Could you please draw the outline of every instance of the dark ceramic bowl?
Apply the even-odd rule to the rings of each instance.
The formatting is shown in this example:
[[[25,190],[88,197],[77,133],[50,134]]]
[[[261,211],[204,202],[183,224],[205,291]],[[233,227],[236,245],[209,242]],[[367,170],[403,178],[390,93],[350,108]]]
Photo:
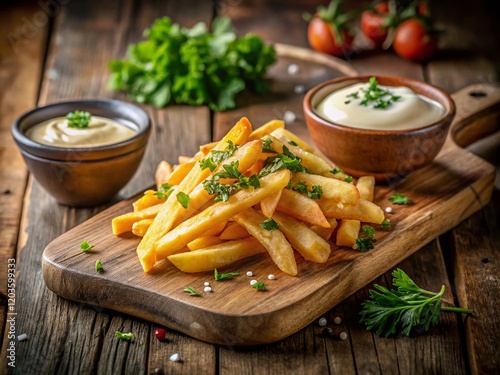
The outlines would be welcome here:
[[[115,100],[91,99],[60,102],[33,109],[19,117],[12,126],[12,134],[27,165],[29,170],[40,184],[61,204],[73,206],[94,206],[110,201],[117,193],[132,177],[136,171],[143,157],[151,129],[151,122],[146,112],[132,104]],[[84,148],[67,148],[48,146],[34,141],[26,136],[26,132],[33,126],[50,119],[64,116],[73,110],[82,110],[87,111],[94,115],[113,119],[127,126],[137,132],[133,137],[127,140],[109,145]]]
[[[441,104],[446,111],[439,120],[430,124],[423,123],[422,126],[407,130],[371,130],[355,128],[342,125],[329,121],[321,117],[315,109],[326,96],[332,92],[354,84],[368,81],[371,76],[357,76],[355,77],[343,77],[322,83],[310,90],[306,95],[303,102],[303,106],[306,122],[312,138],[318,148],[340,168],[347,173],[356,177],[364,175],[373,175],[378,182],[389,182],[400,179],[432,162],[444,144],[452,120],[455,114],[455,105],[449,94],[434,86],[420,81],[394,76],[375,76],[379,85],[392,86],[405,86],[411,88],[415,93],[431,99]]]

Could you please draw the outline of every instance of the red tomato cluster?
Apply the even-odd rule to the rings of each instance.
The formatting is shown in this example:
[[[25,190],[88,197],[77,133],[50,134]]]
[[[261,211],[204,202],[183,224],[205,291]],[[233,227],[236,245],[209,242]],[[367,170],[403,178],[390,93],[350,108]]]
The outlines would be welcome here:
[[[398,0],[393,0],[393,2],[387,1],[377,3],[373,8],[362,12],[360,22],[361,31],[373,43],[376,48],[387,48],[392,46],[396,54],[403,58],[415,61],[421,61],[429,59],[436,51],[438,47],[438,38],[433,28],[429,10],[425,1],[414,1],[404,6],[398,5]],[[340,10],[340,0],[333,0],[328,7],[318,7],[317,13],[309,20],[308,35],[309,44],[313,49],[339,57],[345,56],[350,52],[354,38],[354,33],[348,26],[347,22],[353,19],[353,14],[345,13]]]

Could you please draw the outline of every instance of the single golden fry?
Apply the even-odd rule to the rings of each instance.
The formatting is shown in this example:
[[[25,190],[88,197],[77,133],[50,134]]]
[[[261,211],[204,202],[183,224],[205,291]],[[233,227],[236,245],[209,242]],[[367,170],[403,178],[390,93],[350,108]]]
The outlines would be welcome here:
[[[235,221],[241,225],[266,248],[275,264],[277,265],[279,269],[288,274],[293,276],[297,274],[298,270],[294,255],[293,248],[280,230],[272,230],[264,229],[260,224],[266,220],[266,217],[251,207],[234,216]]]
[[[220,236],[220,235],[224,230],[225,229],[228,222],[227,220],[214,225],[206,232],[205,231],[205,236]]]
[[[326,228],[331,228],[322,210],[316,201],[300,193],[288,189],[284,189],[279,200],[276,210],[286,213],[303,221]]]
[[[219,142],[213,142],[203,145],[200,146],[200,152],[205,156],[207,156],[214,148],[217,144]]]
[[[154,195],[156,191],[152,190],[146,190],[143,196],[131,204],[133,205],[134,211],[141,211],[149,207],[165,202],[165,199],[160,199],[155,195]]]
[[[326,217],[332,217],[338,219],[358,220],[364,222],[380,224],[384,219],[384,212],[379,206],[369,201],[362,199],[354,206],[345,206],[336,201],[322,198],[316,201]]]
[[[137,222],[135,222],[132,226],[132,233],[137,236],[142,238],[145,234],[147,230],[153,221],[153,219],[143,219]]]
[[[279,225],[279,229],[283,233],[294,249],[298,251],[305,259],[314,262],[323,263],[327,261],[330,255],[331,249],[330,244],[308,227],[302,222],[289,215],[277,212],[274,213],[273,218]]]
[[[252,132],[249,137],[249,140],[253,140],[260,139],[264,136],[269,134],[277,129],[283,129],[285,126],[285,121],[275,119],[270,121],[259,127]]]
[[[283,170],[270,174],[260,179],[260,183],[261,187],[256,189],[244,189],[239,191],[233,195],[225,202],[220,202],[216,203],[194,216],[181,223],[173,229],[163,235],[156,244],[156,257],[158,260],[163,259],[176,252],[196,238],[202,235],[212,226],[222,221],[227,220],[238,213],[251,207],[258,203],[264,198],[284,188],[289,182],[291,175],[290,170]]]
[[[332,199],[347,205],[354,205],[359,201],[360,197],[358,189],[352,184],[334,178],[300,172],[298,172],[293,175],[291,182],[295,185],[300,181],[306,184],[309,190],[310,191],[314,185],[321,186],[323,192],[322,196],[327,199]]]
[[[179,164],[176,168],[174,168],[167,181],[170,185],[179,185],[186,176],[193,168],[197,163],[197,161],[193,159],[183,164]]]
[[[343,219],[340,224],[339,229],[338,227],[336,238],[336,242],[337,246],[342,246],[351,247],[355,244],[359,234],[360,226],[360,221],[354,220]]]
[[[166,202],[162,204],[162,208],[137,247],[137,254],[145,272],[151,270],[156,262],[156,254],[155,249],[157,241],[164,236],[171,229],[173,224],[184,209],[177,200],[178,193],[190,194],[194,188],[211,174],[209,169],[195,168],[191,169],[185,177],[174,190],[169,197]],[[228,140],[238,145],[245,143],[253,128],[248,120],[244,116],[213,149],[221,151],[227,148]],[[183,246],[198,236],[198,235],[184,243]]]
[[[151,219],[155,217],[161,209],[164,204],[157,204],[157,205],[149,207],[143,210],[139,211],[130,212],[113,218],[112,223],[112,231],[114,235],[118,235],[127,232],[131,231],[134,223],[140,221],[144,219]]]
[[[344,246],[351,247],[355,244],[359,234],[360,226],[360,221],[356,220],[352,220],[344,219],[341,223],[340,227],[338,228],[336,242],[337,246]],[[375,180],[374,176],[362,176],[357,180],[356,187],[358,190],[362,199],[364,199],[368,201],[372,201],[374,192]]]
[[[277,138],[283,142],[283,143],[287,143],[287,144],[291,142],[296,144],[296,145],[304,150],[309,152],[314,153],[314,148],[298,136],[290,131],[284,128],[278,128],[269,134]]]
[[[359,177],[356,184],[356,188],[358,189],[361,198],[372,202],[373,200],[375,184],[375,180],[374,176],[361,176],[363,177]]]
[[[183,155],[179,155],[178,157],[178,161],[179,165],[182,164],[186,163],[192,160],[193,160],[193,158],[188,156]]]
[[[215,245],[219,244],[223,242],[223,240],[216,236],[205,236],[207,235],[200,237],[188,243],[187,246],[188,247],[190,251],[194,251],[200,249],[206,248]]]
[[[334,218],[327,218],[327,220],[330,224],[331,228],[324,228],[319,226],[313,225],[312,224],[309,228],[315,232],[317,234],[324,239],[328,241],[332,235],[334,231],[337,226],[337,220]]]
[[[190,252],[185,252],[168,256],[169,261],[182,271],[189,273],[212,271],[216,268],[220,268],[240,260],[257,254],[266,252],[266,249],[261,245],[257,239],[252,237],[245,239],[226,242],[216,245]]]
[[[230,222],[224,230],[220,235],[219,237],[224,240],[231,240],[247,238],[251,236],[249,232],[242,226],[236,222]]]
[[[261,210],[264,215],[265,216],[269,218],[272,217],[276,209],[281,198],[282,192],[282,190],[264,199],[260,202],[260,206]]]
[[[155,182],[158,189],[162,184],[163,184],[168,182],[169,177],[171,174],[173,170],[171,164],[166,161],[161,161],[158,165],[155,172]]]

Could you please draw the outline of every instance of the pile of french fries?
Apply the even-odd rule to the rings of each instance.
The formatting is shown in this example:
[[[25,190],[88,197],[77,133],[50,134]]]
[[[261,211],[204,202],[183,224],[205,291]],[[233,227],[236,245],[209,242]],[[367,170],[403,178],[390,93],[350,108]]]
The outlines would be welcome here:
[[[372,202],[375,182],[372,176],[358,178],[356,185],[341,171],[332,172],[335,167],[308,144],[285,128],[283,121],[273,120],[254,130],[247,118],[242,118],[220,141],[200,146],[199,152],[193,157],[180,157],[178,166],[173,167],[164,161],[159,164],[155,177],[158,189],[167,182],[173,188],[167,198],[158,196],[153,189],[146,191],[142,197],[133,203],[133,211],[112,219],[113,234],[118,235],[130,231],[143,238],[137,248],[137,255],[145,272],[150,271],[159,260],[167,259],[182,271],[191,273],[209,271],[259,253],[268,253],[279,269],[290,275],[296,275],[298,271],[294,251],[310,262],[325,263],[328,259],[331,251],[330,238],[336,229],[336,245],[352,247],[359,235],[361,222],[381,224],[385,217],[382,209]],[[260,177],[260,187],[237,190],[225,201],[217,201],[204,187],[203,182],[211,178],[232,162],[238,161],[238,171],[248,177],[259,174],[268,159],[283,151],[285,147],[299,159],[308,172],[293,172],[288,169],[281,169]],[[238,147],[231,156],[222,162],[213,170],[201,168],[200,162],[216,151],[224,151],[231,142]],[[310,189],[314,186],[321,186],[322,195],[316,199],[290,188],[298,183],[304,184]],[[189,203],[183,206],[176,196],[181,192],[189,196]],[[271,217],[278,227],[270,229],[261,224]],[[263,144],[269,145],[276,152],[272,153]]]

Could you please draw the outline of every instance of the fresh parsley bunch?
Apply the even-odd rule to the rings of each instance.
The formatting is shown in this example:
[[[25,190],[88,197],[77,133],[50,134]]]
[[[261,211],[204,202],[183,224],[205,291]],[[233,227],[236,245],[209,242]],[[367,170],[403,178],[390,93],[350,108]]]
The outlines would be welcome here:
[[[156,107],[162,107],[171,102],[193,105],[208,105],[212,110],[221,111],[235,107],[235,96],[246,88],[259,93],[264,92],[268,85],[264,78],[268,69],[276,60],[276,53],[273,46],[265,44],[261,38],[251,34],[238,38],[231,25],[230,18],[214,18],[210,32],[205,23],[199,22],[191,28],[182,28],[177,24],[173,24],[167,16],[155,21],[151,28],[145,30],[145,35],[148,40],[129,46],[126,60],[113,60],[108,64],[112,74],[108,85],[114,90],[122,90],[128,92],[132,99],[140,103],[149,103]]]
[[[398,288],[390,290],[378,284],[374,284],[375,290],[370,290],[370,298],[362,303],[363,308],[360,314],[362,317],[360,322],[365,324],[368,330],[374,329],[378,335],[388,336],[399,331],[403,334],[408,336],[412,331],[419,330],[427,331],[432,326],[437,325],[441,311],[452,311],[460,313],[472,314],[472,310],[454,307],[442,306],[445,288],[444,284],[438,293],[429,291],[421,288],[402,270],[398,268],[392,272],[393,280],[393,285]]]

